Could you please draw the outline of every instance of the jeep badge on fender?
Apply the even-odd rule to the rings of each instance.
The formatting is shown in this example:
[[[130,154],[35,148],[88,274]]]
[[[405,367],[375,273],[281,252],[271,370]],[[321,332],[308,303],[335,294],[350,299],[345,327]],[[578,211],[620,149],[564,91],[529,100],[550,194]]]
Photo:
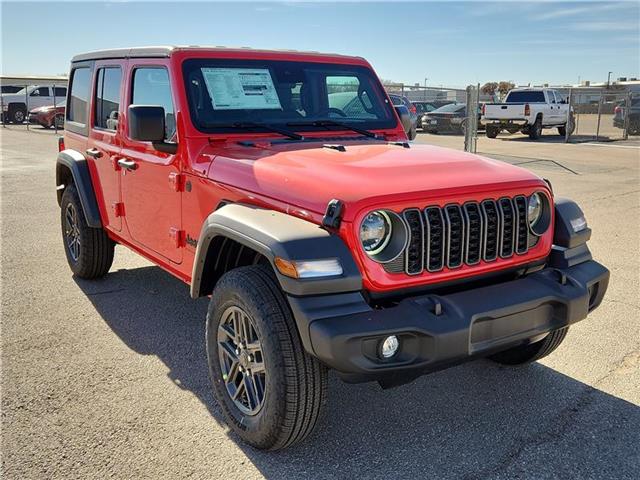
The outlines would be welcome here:
[[[398,385],[473,357],[488,357],[503,364],[515,365],[538,360],[559,347],[570,325],[586,318],[603,300],[610,275],[607,269],[592,259],[587,244],[591,231],[580,208],[569,199],[555,198],[548,183],[525,169],[470,154],[426,145],[408,145],[402,121],[408,115],[406,107],[394,107],[369,63],[362,58],[325,54],[190,47],[143,47],[90,52],[72,58],[64,135],[55,169],[64,248],[72,272],[78,277],[95,280],[110,271],[116,244],[123,244],[189,285],[192,298],[210,296],[205,342],[214,395],[229,426],[245,441],[261,449],[282,449],[305,439],[315,426],[327,393],[327,369],[332,368],[348,382],[378,381],[384,388]]]

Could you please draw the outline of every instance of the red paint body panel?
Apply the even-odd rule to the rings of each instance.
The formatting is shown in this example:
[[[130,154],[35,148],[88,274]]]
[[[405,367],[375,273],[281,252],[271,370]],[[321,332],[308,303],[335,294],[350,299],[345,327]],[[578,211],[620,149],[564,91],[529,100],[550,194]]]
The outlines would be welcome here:
[[[409,149],[369,139],[347,140],[358,136],[349,130],[304,134],[307,138],[333,136],[332,143],[345,144],[346,153],[324,148],[321,142],[269,143],[282,138],[272,134],[203,134],[194,127],[190,117],[181,66],[186,58],[226,58],[263,59],[348,64],[371,67],[363,58],[288,52],[267,52],[244,49],[184,49],[174,50],[169,58],[111,60],[105,63],[119,64],[124,69],[118,128],[113,139],[91,129],[90,139],[65,131],[65,147],[82,152],[95,146],[116,159],[122,158],[138,162],[138,169],[131,171],[109,171],[105,158],[95,159],[87,157],[103,223],[113,239],[128,246],[184,281],[190,282],[196,248],[188,243],[178,244],[170,232],[181,231],[185,238],[198,239],[204,219],[223,201],[242,202],[280,211],[320,224],[328,201],[336,197],[345,202],[345,212],[339,234],[350,248],[362,274],[364,289],[380,292],[458,279],[528,263],[548,255],[553,237],[551,228],[527,254],[474,266],[418,275],[390,274],[366,256],[359,243],[358,228],[363,217],[372,209],[385,208],[399,212],[406,208],[439,205],[543,191],[551,199],[551,194],[545,182],[526,170],[490,159],[457,151],[425,145],[414,145]],[[127,111],[131,96],[130,84],[133,68],[143,65],[165,66],[169,71],[176,119],[178,150],[175,156],[158,152],[147,142],[137,142],[128,138]],[[376,132],[390,140],[407,140],[399,120],[395,128]],[[190,191],[175,191],[169,175],[181,175],[182,184],[189,183]],[[124,217],[113,217],[111,207],[115,199],[124,203]],[[251,139],[254,147],[240,146],[237,141]]]

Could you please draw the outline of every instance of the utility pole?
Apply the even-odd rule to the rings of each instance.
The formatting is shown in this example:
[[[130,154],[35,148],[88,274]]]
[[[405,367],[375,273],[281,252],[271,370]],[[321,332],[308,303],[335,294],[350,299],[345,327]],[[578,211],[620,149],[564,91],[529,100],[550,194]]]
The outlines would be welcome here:
[[[610,87],[610,79],[612,73],[614,73],[610,71],[609,73],[608,71],[607,87],[608,90]]]

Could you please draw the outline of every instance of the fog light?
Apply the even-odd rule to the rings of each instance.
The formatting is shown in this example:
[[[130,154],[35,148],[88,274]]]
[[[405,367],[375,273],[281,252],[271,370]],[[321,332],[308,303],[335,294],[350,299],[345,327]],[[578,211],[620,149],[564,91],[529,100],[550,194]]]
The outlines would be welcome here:
[[[390,358],[396,354],[399,346],[399,342],[398,338],[394,335],[393,335],[386,338],[383,342],[381,348],[381,356],[386,359]]]

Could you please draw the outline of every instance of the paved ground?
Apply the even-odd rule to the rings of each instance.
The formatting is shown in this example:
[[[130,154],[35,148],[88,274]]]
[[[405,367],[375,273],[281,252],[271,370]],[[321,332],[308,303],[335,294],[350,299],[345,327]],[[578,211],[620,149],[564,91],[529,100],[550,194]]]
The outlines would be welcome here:
[[[640,149],[534,142],[515,137],[479,140],[479,150],[513,163],[520,163],[551,180],[558,195],[572,196],[583,206],[594,232],[591,248],[596,258],[612,269],[612,280],[604,304],[588,320],[575,326],[560,349],[545,360],[524,368],[508,369],[483,360],[428,376],[395,390],[383,391],[373,384],[349,386],[332,377],[326,414],[315,434],[303,445],[281,453],[263,453],[243,445],[227,430],[211,397],[206,372],[203,341],[206,301],[191,301],[186,286],[120,247],[111,274],[99,282],[74,281],[66,265],[60,238],[54,188],[55,136],[49,132],[14,127],[0,131],[2,148],[2,275],[2,477],[9,479],[46,478],[257,478],[280,479],[311,478],[587,478],[640,479],[640,296],[639,279]],[[418,140],[460,146],[458,137],[420,135]]]

